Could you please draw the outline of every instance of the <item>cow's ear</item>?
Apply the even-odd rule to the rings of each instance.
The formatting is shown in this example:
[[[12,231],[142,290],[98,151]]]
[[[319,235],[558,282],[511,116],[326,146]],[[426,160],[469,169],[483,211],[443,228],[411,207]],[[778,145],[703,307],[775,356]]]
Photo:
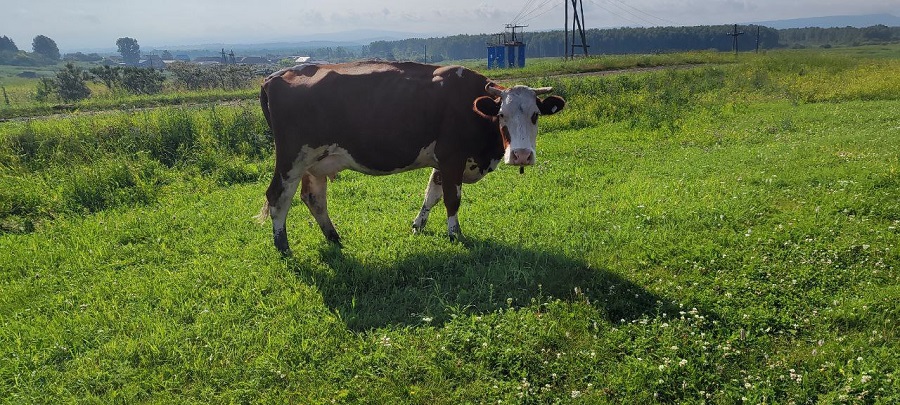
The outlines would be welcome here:
[[[566,103],[564,99],[558,96],[549,96],[542,100],[538,98],[537,103],[540,111],[542,115],[551,115],[556,113],[562,110]]]
[[[496,99],[486,96],[481,96],[474,101],[473,106],[473,110],[481,116],[488,119],[492,119],[496,117],[499,113],[500,107],[499,99],[495,100]]]

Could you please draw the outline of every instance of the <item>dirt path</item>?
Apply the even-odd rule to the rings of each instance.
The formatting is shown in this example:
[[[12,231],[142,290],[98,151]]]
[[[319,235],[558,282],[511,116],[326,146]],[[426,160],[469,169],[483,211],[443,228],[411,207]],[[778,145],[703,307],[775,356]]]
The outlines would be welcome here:
[[[523,79],[556,78],[571,78],[576,77],[603,76],[621,74],[657,71],[671,69],[681,70],[710,65],[708,64],[681,64],[679,65],[670,65],[643,67],[638,67],[618,69],[596,71],[576,73],[569,73],[535,76],[528,76],[506,79],[497,79],[497,81],[509,81]]]

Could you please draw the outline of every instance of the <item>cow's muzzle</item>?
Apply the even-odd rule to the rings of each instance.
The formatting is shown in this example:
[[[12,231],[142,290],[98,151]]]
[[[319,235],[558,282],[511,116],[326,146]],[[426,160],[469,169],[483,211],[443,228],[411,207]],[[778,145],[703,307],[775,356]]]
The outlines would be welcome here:
[[[532,165],[535,163],[535,159],[534,155],[533,150],[522,148],[511,150],[509,154],[507,164],[513,165],[524,166]]]

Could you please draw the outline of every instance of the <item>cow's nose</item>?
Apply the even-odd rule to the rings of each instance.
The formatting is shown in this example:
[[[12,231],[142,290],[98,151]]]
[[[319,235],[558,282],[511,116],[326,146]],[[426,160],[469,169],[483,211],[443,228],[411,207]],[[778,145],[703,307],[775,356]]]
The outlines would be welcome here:
[[[528,149],[515,149],[511,151],[512,164],[517,165],[529,165],[533,164],[533,158],[532,151]]]

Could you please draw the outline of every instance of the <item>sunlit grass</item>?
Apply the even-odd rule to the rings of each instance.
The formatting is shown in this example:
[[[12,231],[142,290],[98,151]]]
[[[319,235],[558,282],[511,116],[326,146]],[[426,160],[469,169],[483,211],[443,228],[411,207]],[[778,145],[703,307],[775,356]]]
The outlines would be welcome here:
[[[542,118],[537,165],[524,172],[502,167],[478,183],[464,186],[460,218],[465,239],[458,244],[446,240],[440,204],[424,234],[412,235],[408,228],[421,203],[427,170],[378,178],[345,171],[329,187],[329,210],[346,243],[343,250],[328,246],[303,204],[297,201],[288,220],[294,256],[283,260],[271,244],[270,228],[251,219],[261,206],[271,167],[271,150],[255,141],[264,134],[262,116],[255,107],[178,107],[0,123],[0,290],[0,398],[19,403],[93,402],[453,403],[647,403],[655,402],[766,403],[893,403],[900,400],[897,317],[900,312],[900,158],[898,94],[891,91],[892,61],[762,56],[732,64],[628,75],[571,79],[526,79],[531,85],[552,85],[570,102],[562,113]]]

